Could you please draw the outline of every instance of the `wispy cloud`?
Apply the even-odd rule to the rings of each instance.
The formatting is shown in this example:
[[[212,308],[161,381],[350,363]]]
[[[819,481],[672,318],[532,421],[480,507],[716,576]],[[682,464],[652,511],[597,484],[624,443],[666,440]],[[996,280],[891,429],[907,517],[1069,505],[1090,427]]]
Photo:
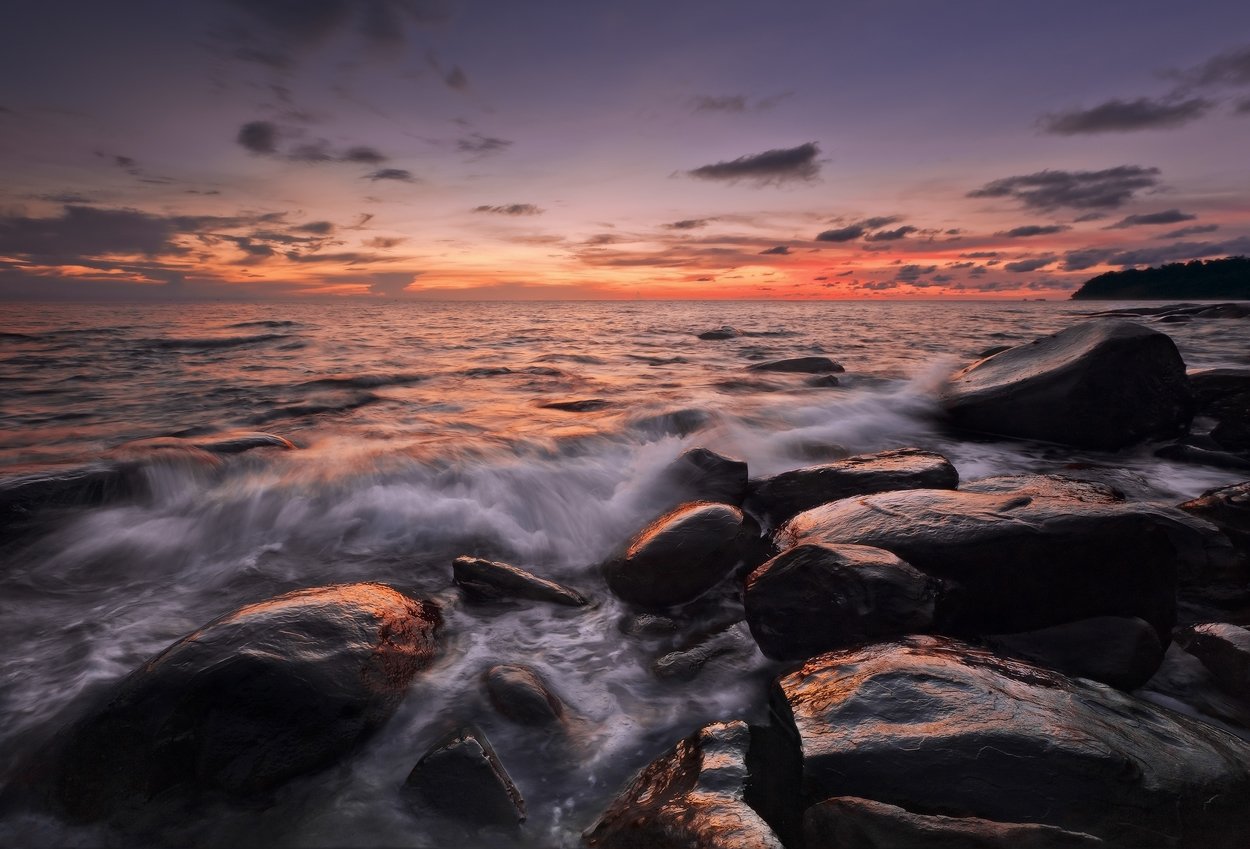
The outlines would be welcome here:
[[[809,142],[792,148],[773,149],[761,153],[742,156],[735,159],[702,166],[686,172],[689,176],[705,180],[731,182],[744,181],[758,185],[777,185],[789,182],[809,182],[816,179],[821,167],[817,159],[820,151],[817,143]]]
[[[1120,229],[1137,226],[1161,225],[1174,224],[1196,220],[1196,215],[1185,213],[1178,209],[1171,209],[1160,212],[1130,215],[1111,225],[1106,229]]]
[[[1097,171],[1073,171],[1049,170],[994,180],[967,194],[970,198],[1008,198],[1016,200],[1026,207],[1046,211],[1064,207],[1076,209],[1116,208],[1128,202],[1140,191],[1158,187],[1159,168],[1123,165]]]
[[[1039,122],[1044,132],[1061,135],[1074,135],[1176,128],[1200,119],[1213,109],[1216,104],[1206,98],[1170,99],[1157,100],[1144,97],[1131,100],[1112,99],[1089,109],[1078,109],[1045,115]]]
[[[482,205],[475,207],[472,211],[476,213],[486,213],[513,216],[530,216],[542,214],[544,210],[536,205],[527,203],[516,203],[503,205]]]

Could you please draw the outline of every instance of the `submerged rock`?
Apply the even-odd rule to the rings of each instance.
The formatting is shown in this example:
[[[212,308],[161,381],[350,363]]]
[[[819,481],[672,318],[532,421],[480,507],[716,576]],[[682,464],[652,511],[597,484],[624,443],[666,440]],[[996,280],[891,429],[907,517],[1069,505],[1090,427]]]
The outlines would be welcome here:
[[[1175,620],[1177,571],[1203,568],[1208,546],[1228,542],[1207,537],[1210,530],[1181,512],[1149,504],[1089,501],[1056,492],[1048,495],[1041,483],[1015,491],[983,492],[937,490],[909,490],[843,499],[797,515],[777,533],[782,546],[802,542],[851,543],[889,549],[919,571],[960,585],[960,605],[949,610],[948,632],[966,635],[1005,633],[1036,629],[1099,616],[1139,617],[1150,623],[1165,645]]]
[[[737,721],[711,724],[678,743],[674,749],[652,762],[637,776],[584,836],[585,844],[602,849],[783,849],[782,844],[766,823],[745,801],[748,776],[746,757],[751,735],[745,722]]]
[[[1147,682],[1163,663],[1164,649],[1154,628],[1142,619],[1121,617],[1095,617],[1039,630],[987,636],[984,643],[1001,655],[1019,658],[1072,676],[1088,678],[1126,691],[1136,689]]]
[[[1022,345],[981,360],[954,374],[941,400],[952,424],[967,430],[1060,443],[1087,448],[1113,450],[1147,439],[1168,439],[1184,433],[1194,410],[1183,361],[1169,336],[1132,322],[1109,320],[1076,325],[1027,345]]]
[[[535,670],[525,666],[511,665],[498,665],[490,668],[485,674],[484,681],[490,702],[501,715],[518,724],[536,726],[559,724],[565,713],[564,705]]]
[[[800,792],[805,806],[841,796],[869,799],[927,815],[970,816],[1006,823],[1034,823],[1097,836],[1116,849],[1161,849],[1179,846],[1209,849],[1239,849],[1250,826],[1250,744],[1229,734],[1096,683],[1073,679],[943,638],[914,637],[821,655],[776,681],[772,714],[791,726],[801,759]]]
[[[744,600],[750,630],[764,654],[775,659],[803,659],[827,651],[870,640],[926,632],[933,625],[942,582],[921,573],[887,550],[865,546],[810,543],[794,546],[757,568],[747,579]]]
[[[728,325],[724,325],[717,329],[702,332],[696,335],[698,339],[713,341],[726,340],[736,338],[742,335],[740,331]]]
[[[0,536],[10,542],[37,529],[42,515],[56,511],[75,508],[104,506],[146,496],[150,490],[142,475],[130,465],[110,463],[16,476],[0,480]]]
[[[493,602],[521,599],[547,602],[568,606],[585,606],[590,602],[576,591],[512,565],[468,556],[460,556],[453,561],[453,580],[467,596],[476,601]]]
[[[835,797],[812,806],[804,814],[804,832],[807,849],[1096,849],[1106,844],[1094,836],[1035,823],[998,822],[969,816],[945,816],[917,814],[894,805],[853,797]]]
[[[486,737],[476,728],[462,727],[439,741],[415,765],[403,784],[403,795],[410,804],[422,812],[431,812],[478,826],[513,828],[526,820],[525,804],[520,792],[504,768]]]
[[[745,506],[749,511],[775,525],[805,510],[846,497],[893,490],[955,488],[958,484],[958,473],[949,460],[937,453],[908,448],[854,456],[826,464],[797,469],[751,482]]]
[[[842,364],[823,356],[805,356],[754,364],[748,367],[748,371],[763,372],[779,372],[813,374],[819,374],[835,372],[844,372],[845,368]]]
[[[641,607],[657,609],[686,603],[705,593],[730,575],[750,549],[759,530],[738,508],[723,504],[697,502],[682,506],[661,517],[633,538],[624,553],[604,565],[609,588],[622,600]]]
[[[344,757],[393,714],[414,675],[431,663],[441,617],[432,602],[414,600],[380,584],[352,584],[301,590],[245,607],[212,622],[170,646],[113,687],[99,706],[66,731],[56,746],[53,801],[75,821],[102,819],[173,790],[196,794],[218,792],[250,800],[299,775],[327,767]]]
[[[664,654],[653,662],[652,669],[658,678],[687,681],[696,677],[708,663],[718,658],[734,655],[743,658],[754,656],[756,645],[745,623],[739,622],[705,636],[692,644]]]

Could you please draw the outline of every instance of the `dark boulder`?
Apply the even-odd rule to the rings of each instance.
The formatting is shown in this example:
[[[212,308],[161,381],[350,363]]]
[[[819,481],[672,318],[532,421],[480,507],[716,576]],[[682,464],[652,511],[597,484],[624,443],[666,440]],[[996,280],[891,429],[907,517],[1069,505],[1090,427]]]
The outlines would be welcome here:
[[[565,706],[538,673],[529,667],[513,665],[498,665],[488,669],[483,678],[491,705],[503,716],[520,725],[538,726],[558,724],[564,718]]]
[[[1250,744],[1222,731],[1093,682],[1074,679],[944,638],[913,637],[822,655],[777,680],[773,694],[773,715],[792,728],[801,759],[800,790],[805,807],[837,796],[870,799],[926,815],[975,817],[1006,823],[1035,823],[1096,836],[1117,849],[1240,849],[1250,825]]]
[[[761,817],[744,801],[748,780],[746,756],[751,734],[743,721],[709,724],[645,767],[584,836],[586,845],[603,849],[782,849],[782,844]]]
[[[1120,503],[1126,500],[1124,493],[1110,484],[1058,475],[1021,474],[996,476],[978,479],[964,483],[959,489],[965,492],[988,493],[1010,493],[1017,496],[1062,498],[1096,504]]]
[[[927,632],[931,628],[942,589],[941,582],[918,571],[888,551],[867,546],[808,543],[792,547],[757,568],[747,579],[744,600],[750,630],[765,655],[777,659],[804,659],[822,652],[880,638]]]
[[[74,725],[56,743],[53,801],[73,820],[91,821],[143,804],[168,790],[192,794],[221,792],[251,801],[294,777],[335,764],[384,723],[397,708],[413,676],[432,662],[440,616],[433,602],[414,600],[380,584],[351,584],[298,591],[248,606],[214,621],[168,647],[112,688],[99,706]]]
[[[736,338],[742,335],[738,330],[728,325],[724,325],[719,328],[699,333],[696,337],[702,340],[716,341]]]
[[[478,729],[462,727],[439,741],[417,762],[404,783],[402,793],[408,803],[422,813],[431,812],[478,826],[511,828],[526,820],[525,804],[520,792],[507,773],[487,739]]]
[[[576,591],[512,565],[462,555],[453,561],[453,580],[467,596],[476,601],[495,602],[519,599],[548,602],[568,606],[586,606],[589,602],[585,597]]]
[[[997,822],[969,816],[955,817],[917,814],[894,805],[852,797],[835,797],[812,806],[804,813],[804,830],[806,849],[1095,849],[1106,845],[1103,841],[1090,835],[1033,823]]]
[[[1199,520],[1217,528],[1222,537],[1228,540],[1235,551],[1234,556],[1213,562],[1210,568],[1182,574],[1182,592],[1187,597],[1216,608],[1238,607],[1250,600],[1250,482],[1242,482],[1209,490],[1198,497],[1180,505],[1180,509]]]
[[[683,452],[662,473],[660,483],[662,489],[661,498],[666,502],[703,501],[718,502],[738,506],[742,504],[747,492],[748,476],[747,464],[701,447],[696,447]]]
[[[954,489],[958,484],[958,473],[948,460],[940,454],[913,448],[907,448],[854,456],[826,464],[797,469],[751,482],[745,504],[747,510],[774,525],[813,507],[850,496],[905,489]]]
[[[1183,361],[1169,336],[1131,322],[1111,320],[1081,324],[979,361],[953,375],[941,401],[951,422],[960,429],[1067,444],[1087,448],[1113,450],[1147,439],[1164,439],[1182,435],[1192,416],[1193,406]]]
[[[0,479],[0,541],[11,542],[38,532],[49,518],[58,512],[78,508],[105,506],[145,497],[151,492],[146,480],[131,464],[103,463],[84,467],[67,468]]]
[[[1205,623],[1177,630],[1175,637],[1177,643],[1188,653],[1198,659],[1211,674],[1221,690],[1250,704],[1250,629],[1226,623]]]
[[[805,385],[816,388],[828,388],[840,386],[840,380],[833,374],[820,374],[809,377],[804,380]]]
[[[719,658],[733,658],[744,662],[749,658],[756,657],[756,645],[745,623],[738,622],[709,634],[705,634],[685,645],[662,655],[653,662],[652,669],[656,676],[663,679],[688,681],[697,677],[707,664]]]
[[[1220,450],[1214,450],[1182,442],[1161,446],[1154,452],[1156,456],[1169,460],[1232,470],[1250,471],[1250,457],[1240,455]]]
[[[820,374],[846,371],[842,364],[823,356],[805,356],[754,364],[748,367],[748,371],[763,372],[776,372],[814,374]]]
[[[681,506],[658,519],[632,539],[624,553],[608,561],[604,567],[609,587],[622,600],[643,608],[660,609],[689,602],[711,589],[731,574],[753,548],[759,530],[738,508],[723,504],[696,502]]]
[[[782,547],[800,542],[852,543],[888,549],[923,573],[959,584],[961,604],[948,610],[947,632],[964,636],[1038,629],[1096,616],[1140,617],[1150,623],[1165,645],[1175,620],[1177,571],[1204,569],[1209,545],[1228,545],[1210,528],[1177,510],[1141,503],[1101,503],[1046,492],[1042,484],[1015,491],[989,492],[914,490],[848,498],[797,515],[778,532]]]
[[[1198,497],[1180,505],[1181,510],[1217,526],[1241,552],[1250,555],[1250,480],[1208,490]]]
[[[988,636],[983,642],[1000,655],[1014,657],[1056,670],[1069,676],[1088,678],[1127,691],[1144,685],[1163,663],[1164,649],[1154,628],[1142,619],[1119,617],[1096,617],[1032,631]]]

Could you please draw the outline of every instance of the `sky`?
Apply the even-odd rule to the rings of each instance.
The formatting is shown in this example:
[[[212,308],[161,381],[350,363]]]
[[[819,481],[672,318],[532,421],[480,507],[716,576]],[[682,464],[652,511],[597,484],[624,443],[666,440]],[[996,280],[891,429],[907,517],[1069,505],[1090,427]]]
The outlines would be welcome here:
[[[0,299],[623,299],[1061,298],[1102,271],[1250,253],[1250,2],[920,0],[715,0],[530,0],[7,0],[0,35]]]

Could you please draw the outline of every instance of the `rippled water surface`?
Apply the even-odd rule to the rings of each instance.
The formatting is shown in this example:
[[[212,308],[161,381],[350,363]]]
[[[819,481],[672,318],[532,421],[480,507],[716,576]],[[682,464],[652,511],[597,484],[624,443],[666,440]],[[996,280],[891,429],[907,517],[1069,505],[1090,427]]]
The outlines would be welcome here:
[[[656,677],[651,663],[687,635],[624,636],[625,609],[607,595],[595,566],[655,512],[657,473],[684,449],[701,445],[745,460],[758,476],[843,455],[909,445],[935,449],[949,455],[964,477],[1089,465],[1130,483],[1137,495],[1173,502],[1242,476],[1225,471],[1161,461],[1145,447],[1113,456],[1012,442],[963,442],[943,434],[933,417],[942,376],[990,346],[1017,344],[1068,326],[1099,305],[1064,303],[633,303],[87,306],[0,306],[0,473],[7,478],[125,459],[143,470],[144,496],[110,505],[64,510],[44,533],[0,548],[0,750],[11,753],[49,733],[57,715],[188,631],[231,609],[293,588],[371,579],[443,601],[449,625],[437,667],[417,680],[397,717],[350,763],[289,785],[265,811],[224,810],[159,834],[152,842],[221,845],[571,846],[633,771],[708,719],[763,718],[765,686],[776,668],[747,645],[711,662],[690,682]],[[520,837],[463,833],[416,819],[397,799],[396,788],[450,716],[483,726],[527,799],[530,819]],[[463,605],[450,583],[450,558],[463,552],[506,559],[581,589],[599,602],[590,612],[544,606],[486,609]],[[490,714],[480,672],[499,662],[530,663],[548,678],[576,714],[567,741],[509,726]],[[1250,364],[1250,321],[1212,319],[1156,326],[1174,336],[1190,368]],[[0,839],[23,845],[126,842],[108,833],[70,828],[29,814],[9,814],[0,824]],[[847,367],[837,386],[810,386],[809,376],[747,371],[757,361],[804,355],[828,355]],[[254,430],[286,437],[298,447],[221,454],[202,450],[217,439]],[[731,340],[701,341],[695,334],[726,323],[744,334]],[[590,400],[573,411],[546,406]]]

